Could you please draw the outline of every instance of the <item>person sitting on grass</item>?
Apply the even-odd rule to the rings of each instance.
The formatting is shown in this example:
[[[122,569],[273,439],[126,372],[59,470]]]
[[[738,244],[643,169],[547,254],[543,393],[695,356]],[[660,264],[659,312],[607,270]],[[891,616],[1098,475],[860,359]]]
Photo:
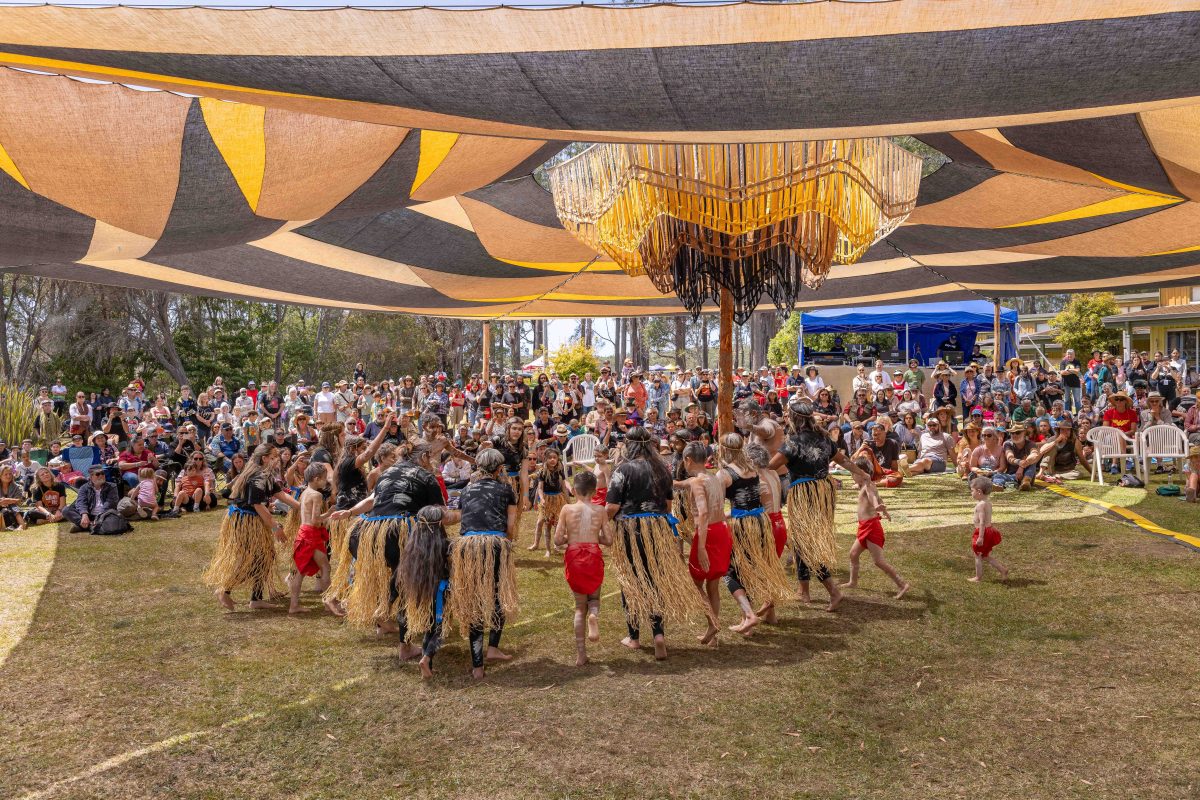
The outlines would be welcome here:
[[[937,474],[946,472],[949,461],[953,459],[954,442],[951,436],[943,431],[941,419],[935,415],[927,419],[925,431],[919,437],[918,459],[907,468],[911,475],[924,473]]]
[[[1038,470],[1039,457],[1023,426],[1016,426],[1011,430],[1010,440],[1004,443],[1005,465],[1001,476],[1005,483],[1015,483],[1022,492],[1031,489]]]
[[[66,485],[56,479],[48,467],[41,467],[36,471],[34,483],[30,491],[30,495],[35,507],[25,514],[26,525],[36,525],[43,522],[50,523],[60,522],[64,519],[63,512],[66,503],[67,489]]]
[[[190,456],[187,465],[177,480],[173,511],[197,512],[215,508],[217,504],[217,497],[215,489],[215,478],[205,462],[203,454],[197,451]]]
[[[119,501],[119,493],[115,485],[106,481],[104,467],[97,465],[89,469],[88,482],[79,488],[75,502],[63,510],[63,516],[73,524],[73,532],[91,532],[94,523],[104,511],[115,510]]]
[[[25,493],[21,486],[16,479],[11,464],[5,463],[0,468],[0,509],[5,527],[8,531],[19,530],[25,530],[26,525],[24,516],[19,510],[26,500]]]
[[[1041,467],[1038,478],[1048,483],[1060,484],[1065,480],[1076,480],[1080,478],[1079,467],[1080,455],[1073,422],[1066,418],[1060,423],[1054,435],[1041,444],[1038,450]]]
[[[1005,483],[1003,476],[1005,467],[1007,463],[1001,437],[996,428],[989,426],[982,429],[980,445],[971,452],[968,463],[969,469],[968,479],[973,480],[981,477],[993,482],[997,491],[1003,490]]]
[[[982,443],[981,438],[982,427],[976,423],[972,422],[965,426],[962,436],[957,443],[955,452],[956,472],[960,478],[967,479],[971,471],[971,456]]]

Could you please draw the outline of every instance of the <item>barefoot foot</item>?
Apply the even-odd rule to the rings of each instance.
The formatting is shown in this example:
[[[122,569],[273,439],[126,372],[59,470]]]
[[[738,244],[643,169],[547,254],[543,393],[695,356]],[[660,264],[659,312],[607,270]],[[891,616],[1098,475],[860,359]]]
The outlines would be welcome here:
[[[252,609],[259,610],[271,609],[278,608],[274,604],[264,600],[255,600],[250,602],[248,607]]]
[[[707,630],[699,639],[701,644],[706,645],[714,643],[719,632],[719,628],[714,624],[710,622]],[[656,658],[657,656],[657,650],[658,640],[656,636]]]
[[[667,660],[667,651],[665,643],[665,639],[661,636],[656,636],[654,639],[654,651],[655,659],[659,661]]]
[[[907,581],[899,590],[895,596],[894,594],[894,599],[899,599],[903,598],[906,593],[910,590],[911,586]]]
[[[288,613],[291,614],[297,614],[306,613],[310,610],[308,608],[298,605],[289,606]]]
[[[581,650],[577,654],[576,666],[580,667],[584,666],[590,662],[585,652]]]
[[[595,615],[589,615],[587,619],[587,639],[591,642],[598,642],[600,638],[600,635],[598,623],[598,617]]]
[[[227,610],[231,611],[235,610],[235,605],[229,593],[218,590],[215,595],[220,605]]]
[[[339,601],[335,599],[331,599],[324,602],[324,607],[332,614],[337,617],[346,617],[346,612]]]
[[[620,644],[625,647],[634,650],[640,649],[641,645],[639,639],[633,639],[627,636],[621,640]]]
[[[856,588],[856,582],[847,582],[839,585],[839,588],[843,589],[852,588]]]
[[[974,576],[967,579],[970,582],[977,583],[981,582],[981,578],[977,576]]]
[[[494,647],[488,647],[485,657],[486,662],[503,662],[512,660],[513,656],[505,653]]]
[[[411,661],[421,656],[422,651],[418,646],[405,643],[401,643],[398,648],[398,657],[403,662]]]
[[[388,620],[376,623],[376,635],[379,637],[399,633],[399,627],[395,622]]]
[[[1009,571],[1007,567],[1000,569],[1001,580],[1008,580]]]
[[[839,607],[843,601],[845,596],[839,591],[835,594],[831,594],[830,601],[826,609],[827,612],[835,612]]]
[[[471,675],[473,679],[477,680],[481,680],[485,677],[485,673],[484,668],[480,667],[471,669]]]
[[[420,670],[421,676],[424,681],[432,678],[434,674],[431,665],[430,659],[426,656],[421,658],[418,665]]]

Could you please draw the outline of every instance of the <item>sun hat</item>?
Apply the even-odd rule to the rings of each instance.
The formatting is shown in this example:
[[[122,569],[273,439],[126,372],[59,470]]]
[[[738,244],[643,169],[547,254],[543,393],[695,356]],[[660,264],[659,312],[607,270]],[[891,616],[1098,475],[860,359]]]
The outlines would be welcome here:
[[[559,423],[554,429],[553,432],[555,436],[561,436],[569,434],[569,428],[564,424]]]

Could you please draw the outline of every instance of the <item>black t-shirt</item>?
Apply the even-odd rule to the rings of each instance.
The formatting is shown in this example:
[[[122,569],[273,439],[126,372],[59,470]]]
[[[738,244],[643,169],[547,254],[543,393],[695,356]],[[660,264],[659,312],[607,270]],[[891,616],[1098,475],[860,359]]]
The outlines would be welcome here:
[[[283,397],[277,393],[269,395],[260,395],[259,402],[264,411],[271,415],[276,415],[281,411],[283,403]]]
[[[1032,451],[1032,445],[1027,436],[1019,448],[1013,440],[1005,442],[1004,447],[1004,452],[1011,457],[1013,461],[1019,462],[1029,456]],[[1003,466],[1003,471],[1013,475],[1018,468],[1017,464],[1010,463]]]
[[[836,449],[829,436],[820,431],[809,431],[805,430],[786,438],[780,450],[787,460],[789,483],[804,478],[828,478],[828,465],[834,454]]]
[[[1168,403],[1176,399],[1177,395],[1177,382],[1175,378],[1168,373],[1160,373],[1160,377],[1155,382],[1155,388],[1163,397]]]
[[[366,479],[362,472],[353,459],[342,459],[337,468],[338,490],[336,508],[342,510],[351,508],[364,498],[367,493]]]
[[[395,516],[403,514],[416,514],[424,507],[444,504],[440,487],[434,475],[422,468],[409,462],[401,462],[394,465],[384,472],[377,483],[374,491],[375,501],[371,516]]]
[[[332,465],[332,459],[331,455],[327,449],[323,447],[317,447],[312,450],[310,458],[310,463],[322,463]]]
[[[461,533],[489,531],[507,531],[508,507],[517,505],[517,499],[509,483],[487,478],[472,482],[463,489],[459,497],[459,503],[461,511]]]
[[[518,473],[521,468],[523,457],[519,449],[510,445],[506,433],[493,438],[493,446],[504,456],[506,473]]]
[[[47,487],[39,483],[33,487],[31,494],[32,500],[43,505],[47,510],[54,512],[64,507],[66,496],[66,486],[62,482],[54,481],[51,486]]]
[[[544,473],[539,470],[536,477],[535,484],[540,484],[543,492],[547,494],[557,494],[562,492],[564,475],[561,471]]]
[[[872,438],[868,440],[868,444],[880,466],[886,469],[894,469],[893,465],[898,460],[900,453],[899,445],[897,441],[886,436],[883,445],[877,445]]]
[[[256,478],[248,481],[242,486],[240,494],[230,498],[231,505],[246,511],[254,511],[254,506],[267,503],[272,496],[283,489],[271,476],[265,473],[260,473]]]
[[[664,472],[661,476],[656,476],[651,469],[649,463],[640,458],[622,463],[616,467],[609,481],[606,503],[619,505],[621,516],[642,513],[667,513],[672,495],[670,475]],[[658,481],[658,486],[653,485]]]
[[[1080,373],[1083,369],[1078,359],[1064,360],[1060,364],[1059,370],[1061,375],[1062,385],[1066,388],[1079,388],[1082,386]],[[1073,366],[1078,371],[1074,372],[1062,372],[1068,366]]]

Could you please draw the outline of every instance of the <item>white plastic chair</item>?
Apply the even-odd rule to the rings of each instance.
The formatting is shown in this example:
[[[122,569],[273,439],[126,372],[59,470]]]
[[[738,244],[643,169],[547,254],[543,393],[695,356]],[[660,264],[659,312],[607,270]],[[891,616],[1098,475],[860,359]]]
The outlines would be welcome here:
[[[1104,464],[1106,460],[1117,460],[1122,475],[1126,473],[1126,459],[1133,458],[1136,475],[1138,460],[1138,441],[1128,436],[1118,429],[1111,427],[1094,427],[1088,431],[1087,439],[1093,446],[1092,480],[1104,485]]]
[[[1160,424],[1149,427],[1138,433],[1138,449],[1140,454],[1141,476],[1144,483],[1149,484],[1150,462],[1152,458],[1158,459],[1160,464],[1165,459],[1184,461],[1188,458],[1189,442],[1183,431],[1173,425]]]
[[[563,455],[564,459],[569,466],[580,465],[594,465],[595,450],[600,445],[600,440],[592,434],[581,434],[571,438],[568,442]]]

